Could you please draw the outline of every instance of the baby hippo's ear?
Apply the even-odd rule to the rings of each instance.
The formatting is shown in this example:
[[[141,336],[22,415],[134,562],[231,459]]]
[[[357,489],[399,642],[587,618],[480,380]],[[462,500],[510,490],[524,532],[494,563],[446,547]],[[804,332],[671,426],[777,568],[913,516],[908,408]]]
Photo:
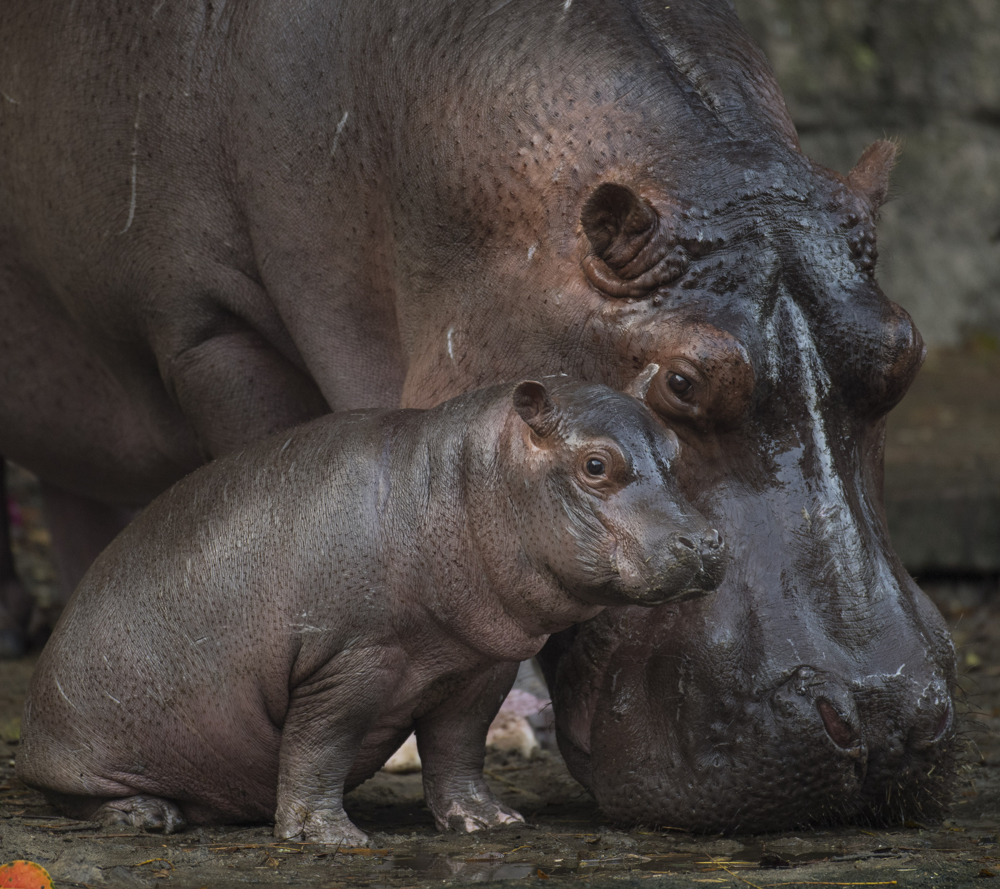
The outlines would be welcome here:
[[[514,408],[520,416],[539,437],[545,438],[554,432],[558,424],[558,409],[551,399],[545,385],[536,381],[523,381],[515,387],[513,394]]]

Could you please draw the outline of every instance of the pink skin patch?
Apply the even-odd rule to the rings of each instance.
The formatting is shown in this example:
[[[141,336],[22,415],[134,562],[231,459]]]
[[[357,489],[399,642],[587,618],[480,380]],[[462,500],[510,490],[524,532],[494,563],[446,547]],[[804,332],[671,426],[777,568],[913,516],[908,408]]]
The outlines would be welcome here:
[[[509,712],[519,716],[526,717],[534,715],[540,712],[551,704],[550,699],[540,698],[522,689],[512,689],[505,700],[501,707],[500,712]]]

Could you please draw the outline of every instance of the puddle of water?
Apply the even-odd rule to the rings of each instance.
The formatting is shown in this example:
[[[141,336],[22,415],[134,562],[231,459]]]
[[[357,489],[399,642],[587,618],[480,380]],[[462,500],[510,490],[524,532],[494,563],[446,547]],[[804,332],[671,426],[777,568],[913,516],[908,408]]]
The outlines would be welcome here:
[[[540,865],[524,862],[506,862],[502,855],[468,858],[452,858],[444,854],[419,852],[412,856],[388,856],[374,865],[374,869],[380,871],[413,872],[427,878],[453,879],[463,882],[483,882],[506,879],[519,879],[535,874]]]
[[[387,855],[370,862],[375,871],[418,874],[422,877],[460,882],[481,882],[534,876],[539,871],[550,877],[637,870],[649,873],[718,873],[799,866],[830,860],[845,860],[880,856],[895,857],[905,850],[880,845],[848,854],[843,844],[815,845],[799,851],[784,850],[779,842],[776,849],[769,844],[747,844],[732,854],[713,856],[700,849],[648,854],[605,852],[594,850],[581,851],[577,857],[554,860],[550,857],[525,861],[523,853],[515,856],[523,860],[509,860],[504,853],[489,853],[468,857],[420,851],[410,855]],[[929,848],[942,845],[942,837],[926,839]],[[907,837],[907,849],[915,844],[913,838]]]
[[[446,854],[418,851],[414,856],[389,855],[372,863],[376,871],[411,872],[426,878],[450,879],[460,882],[481,882],[505,879],[518,879],[535,875],[540,869],[548,876],[577,875],[599,871],[639,870],[649,872],[674,873],[758,869],[766,850],[749,847],[744,849],[738,857],[719,856],[714,858],[702,852],[681,852],[645,855],[632,853],[599,855],[592,853],[581,853],[579,857],[554,860],[508,861],[502,853],[491,853],[474,857],[452,857]],[[819,851],[778,856],[784,867],[810,863],[834,855],[832,849],[827,853]]]

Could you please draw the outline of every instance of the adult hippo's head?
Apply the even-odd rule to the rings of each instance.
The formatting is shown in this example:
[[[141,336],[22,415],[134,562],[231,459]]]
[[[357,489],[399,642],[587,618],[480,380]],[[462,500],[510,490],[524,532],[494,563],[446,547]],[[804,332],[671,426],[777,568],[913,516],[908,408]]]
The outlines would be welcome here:
[[[555,703],[560,746],[573,775],[593,791],[603,809],[615,818],[710,831],[755,831],[853,819],[880,823],[939,817],[948,799],[955,758],[954,650],[940,615],[904,571],[888,542],[880,493],[885,410],[904,390],[921,359],[921,341],[905,317],[880,298],[883,318],[872,318],[869,379],[838,385],[854,393],[848,403],[836,392],[834,374],[851,354],[856,369],[860,356],[834,337],[813,336],[809,310],[784,293],[759,321],[765,334],[741,349],[737,339],[696,330],[697,347],[681,333],[679,348],[654,375],[646,400],[677,432],[687,450],[683,482],[700,508],[722,532],[730,549],[729,573],[715,596],[654,610],[616,609],[551,641],[542,658]],[[750,368],[760,369],[753,388],[746,385]],[[737,405],[746,411],[734,426]]]
[[[941,811],[955,766],[954,653],[943,620],[900,565],[887,536],[881,492],[885,415],[904,394],[923,360],[923,343],[905,311],[885,297],[875,281],[875,223],[896,151],[891,142],[875,142],[846,177],[806,159],[766,63],[724,1],[682,0],[673,4],[576,0],[531,9],[534,25],[526,31],[520,3],[490,3],[482,15],[440,21],[434,33],[460,33],[433,46],[439,69],[470,73],[458,46],[477,45],[489,57],[458,98],[451,94],[432,122],[417,93],[434,88],[435,68],[401,72],[408,121],[424,127],[423,165],[406,145],[393,154],[405,223],[394,230],[396,256],[406,257],[395,309],[409,362],[402,401],[419,406],[497,380],[556,371],[645,393],[646,401],[682,442],[676,469],[682,490],[723,534],[730,554],[726,578],[714,596],[650,610],[612,609],[589,624],[552,640],[544,655],[563,750],[571,769],[612,816],[705,830],[762,830],[857,816],[879,821],[932,817]],[[416,205],[415,185],[437,200]]]
[[[939,817],[948,800],[955,759],[954,650],[943,620],[896,559],[888,537],[881,494],[885,416],[904,394],[923,360],[923,343],[906,312],[883,296],[874,279],[874,214],[884,194],[895,147],[882,141],[871,146],[846,179],[807,165],[790,179],[810,183],[804,193],[770,184],[745,199],[757,206],[751,236],[731,236],[732,205],[656,209],[657,198],[618,183],[600,186],[584,209],[583,226],[593,248],[583,264],[588,277],[608,292],[647,293],[664,311],[657,321],[637,320],[634,306],[621,304],[631,349],[653,364],[637,380],[648,405],[678,434],[687,457],[679,464],[682,485],[728,541],[730,570],[716,597],[648,612],[614,611],[552,644],[544,659],[556,707],[560,745],[573,774],[593,791],[605,812],[615,817],[704,830],[764,830],[857,818],[877,823]],[[664,292],[662,279],[683,282],[681,294]],[[699,293],[696,308],[683,303],[691,292]]]

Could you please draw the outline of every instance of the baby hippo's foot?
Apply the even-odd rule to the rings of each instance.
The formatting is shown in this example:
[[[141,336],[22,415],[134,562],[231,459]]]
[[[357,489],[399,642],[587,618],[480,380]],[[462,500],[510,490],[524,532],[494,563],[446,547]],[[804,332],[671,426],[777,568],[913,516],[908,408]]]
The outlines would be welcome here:
[[[354,847],[368,845],[369,837],[349,820],[342,810],[338,813],[331,810],[306,811],[302,808],[282,815],[278,813],[273,836],[280,840],[339,845]]]
[[[100,806],[93,814],[92,820],[98,821],[105,826],[126,825],[149,831],[158,831],[168,835],[185,827],[185,820],[177,806],[168,800],[146,795],[138,795],[121,799],[112,800]]]
[[[453,800],[443,812],[434,811],[436,826],[440,831],[451,830],[467,833],[511,824],[524,822],[523,815],[506,806],[494,797],[490,795],[460,800]]]

